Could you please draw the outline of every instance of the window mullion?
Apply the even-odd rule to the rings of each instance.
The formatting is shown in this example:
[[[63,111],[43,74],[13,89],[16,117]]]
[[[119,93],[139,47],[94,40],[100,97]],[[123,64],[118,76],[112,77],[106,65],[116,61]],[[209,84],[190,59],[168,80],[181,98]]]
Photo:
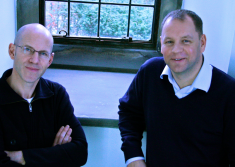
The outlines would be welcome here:
[[[123,30],[124,26],[118,29],[118,34],[120,29],[124,34],[126,29],[126,35],[129,39],[130,35],[134,38],[133,43],[128,43],[128,45],[136,45],[141,42],[147,46],[150,42],[154,44],[156,43],[157,36],[158,24],[159,16],[158,16],[160,8],[159,4],[161,4],[161,0],[153,0],[156,2],[153,4],[132,4],[133,0],[129,0],[129,2],[122,3],[118,3],[119,1],[111,3],[107,2],[102,2],[102,0],[99,0],[95,2],[82,1],[76,0],[40,0],[40,2],[44,2],[44,10],[46,10],[45,5],[46,7],[46,1],[49,1],[48,4],[50,4],[50,1],[56,2],[66,2],[62,4],[63,12],[59,13],[60,11],[55,12],[55,17],[51,19],[48,14],[48,23],[54,21],[60,16],[66,16],[65,11],[67,14],[67,38],[61,38],[60,35],[55,35],[56,40],[60,42],[59,39],[65,43],[64,41],[79,43],[80,42],[74,42],[80,40],[84,41],[88,43],[93,40],[96,44],[98,41],[102,41],[104,44],[107,41],[116,42],[115,45],[123,44],[122,43],[125,39],[115,34],[114,37],[100,37],[101,32],[102,28],[101,19],[101,5],[122,6],[126,6],[122,8],[117,7],[117,10],[121,10],[118,14],[125,16],[125,18],[128,13],[127,20],[124,20],[127,27]],[[92,17],[97,17],[97,23],[90,22],[92,23],[88,25],[97,25],[97,30],[91,29],[92,37],[81,36],[81,34],[77,36],[69,36],[74,33],[71,25],[73,20],[70,20],[74,17],[71,13],[73,9],[70,7],[73,7],[72,3],[83,3],[94,4],[98,5],[98,12],[96,7],[96,16],[92,13]],[[143,18],[147,18],[147,19],[151,20],[150,17],[152,17],[152,29],[150,28],[151,24],[145,29],[149,31],[147,32],[144,28],[143,32],[136,28],[130,27],[130,20],[134,15],[134,20],[139,20],[135,17],[138,17],[139,9],[142,13],[145,11],[153,13],[153,16],[148,17],[144,15]],[[63,26],[65,22],[60,17],[60,22],[58,24]],[[44,20],[39,22],[46,22],[45,16],[46,12],[42,14],[44,14]],[[132,28],[134,33],[129,34],[131,29]],[[94,31],[97,31],[97,37],[95,37]],[[144,38],[143,34],[149,35],[145,38]],[[110,31],[110,35],[114,34],[113,31]],[[122,12],[123,8],[125,8],[125,12]],[[149,7],[153,9],[144,9]],[[94,7],[91,12],[95,13],[94,12]],[[55,33],[54,29],[50,30]],[[66,12],[66,5],[68,8]],[[86,29],[87,32],[90,29]],[[142,7],[140,9],[137,7]],[[51,10],[48,8],[49,12]],[[119,21],[121,19],[116,19]],[[83,16],[90,17],[85,15]],[[54,15],[52,11],[53,17]],[[151,29],[152,31],[150,35]],[[47,25],[51,26],[50,24]],[[133,23],[133,17],[132,20]],[[107,25],[110,26],[110,24]],[[117,24],[114,25],[117,26]],[[103,8],[102,11],[103,13]],[[142,14],[141,17],[142,19]],[[76,24],[78,23],[73,23]],[[67,5],[66,4],[67,1]]]
[[[68,36],[70,36],[70,0],[68,0],[68,30],[67,33],[68,31]]]
[[[153,41],[155,38],[155,25],[156,23],[155,24],[156,19],[156,15],[155,14],[157,10],[156,7],[155,3],[156,5],[157,0],[155,0],[153,10],[153,15],[152,28],[151,38],[150,41]]]
[[[131,1],[133,0],[130,0],[129,3],[129,9],[128,20],[128,24],[127,33],[127,37],[129,37],[129,32],[130,26],[130,22],[131,8]]]
[[[101,4],[101,0],[99,0],[98,13],[98,24],[97,37],[100,37],[100,18]]]

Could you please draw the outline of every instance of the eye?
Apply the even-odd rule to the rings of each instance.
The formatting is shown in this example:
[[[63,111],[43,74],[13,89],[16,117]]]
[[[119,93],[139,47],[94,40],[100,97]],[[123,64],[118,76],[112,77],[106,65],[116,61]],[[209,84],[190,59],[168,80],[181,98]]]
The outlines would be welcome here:
[[[172,41],[165,41],[165,44],[172,44],[174,42]]]
[[[31,52],[31,49],[27,47],[24,47],[24,50],[28,52]]]
[[[183,40],[183,43],[190,43],[190,41],[188,40]]]
[[[24,54],[28,54],[31,55],[35,52],[34,51],[33,49],[28,47],[24,47]]]
[[[47,52],[40,52],[40,55],[43,56],[48,57],[49,55],[49,53]]]

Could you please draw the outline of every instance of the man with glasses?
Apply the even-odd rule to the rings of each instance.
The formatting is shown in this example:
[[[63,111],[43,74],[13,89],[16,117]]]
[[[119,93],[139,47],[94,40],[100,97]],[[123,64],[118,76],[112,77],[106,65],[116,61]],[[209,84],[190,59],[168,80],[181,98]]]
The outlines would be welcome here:
[[[16,35],[15,41],[9,45],[9,52],[10,58],[14,61],[13,68],[5,71],[0,81],[0,166],[19,166],[23,165],[34,166],[81,166],[85,164],[87,159],[87,145],[86,138],[80,123],[73,113],[73,108],[68,95],[64,87],[57,83],[44,79],[41,77],[53,61],[54,53],[52,53],[53,43],[53,38],[49,31],[43,26],[39,24],[29,24],[20,28]]]
[[[164,58],[152,58],[142,65],[126,93],[120,100],[119,111],[119,126],[123,142],[122,147],[128,167],[169,167],[230,167],[235,167],[235,80],[220,70],[210,65],[207,61],[207,57],[203,55],[206,45],[206,37],[202,30],[202,20],[197,14],[191,11],[182,9],[173,11],[166,16],[162,22],[161,45],[161,51]],[[145,161],[141,147],[142,134],[145,129],[147,133],[147,139],[146,159]]]

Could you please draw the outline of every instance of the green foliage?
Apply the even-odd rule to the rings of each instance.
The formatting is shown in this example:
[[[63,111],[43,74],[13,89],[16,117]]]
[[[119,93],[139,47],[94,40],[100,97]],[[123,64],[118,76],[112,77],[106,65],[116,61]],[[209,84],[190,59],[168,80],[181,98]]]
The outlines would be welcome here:
[[[120,38],[126,36],[127,36],[128,15],[128,7],[126,6],[108,5],[102,5],[101,11],[100,28],[100,36],[103,37],[115,37]]]
[[[70,36],[76,36],[97,37],[98,25],[98,4],[80,3],[71,3],[70,16]],[[115,5],[101,5],[100,22],[100,37],[107,37],[118,38],[127,37],[129,6]],[[142,7],[132,6],[131,9],[129,36],[133,37],[133,40],[150,40],[151,36],[153,16],[153,7]],[[61,29],[68,30],[68,6],[66,2],[46,2],[46,25],[49,30],[54,34],[58,34]],[[154,0],[135,0],[141,3],[148,3]],[[104,0],[107,2],[113,2],[117,0]],[[118,3],[125,2],[126,4],[126,0],[122,0]]]
[[[151,36],[152,27],[153,15],[153,8],[151,7],[132,7],[131,14],[130,29],[129,34],[130,32],[130,36],[132,36],[135,41],[135,39],[142,40],[150,40]]]
[[[65,2],[46,2],[46,26],[52,34],[59,34],[59,31],[63,29],[66,30],[68,29],[68,4]]]
[[[71,3],[71,19],[70,31],[71,35],[80,36],[97,36],[98,18],[98,5],[96,4],[87,4]]]

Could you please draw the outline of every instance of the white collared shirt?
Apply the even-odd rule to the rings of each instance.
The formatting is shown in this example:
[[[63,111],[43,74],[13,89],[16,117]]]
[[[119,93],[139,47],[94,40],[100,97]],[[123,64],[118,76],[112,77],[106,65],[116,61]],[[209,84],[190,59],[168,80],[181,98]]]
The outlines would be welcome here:
[[[213,67],[206,61],[205,56],[204,59],[203,64],[197,76],[192,84],[181,89],[180,88],[172,76],[170,68],[166,65],[161,75],[160,76],[161,79],[163,79],[163,75],[168,75],[168,79],[169,81],[172,85],[174,89],[175,95],[180,99],[187,96],[188,95],[194,91],[194,90],[199,89],[204,90],[202,91],[208,92],[211,84],[212,76],[212,71]],[[144,157],[135,157],[128,159],[126,162],[126,166],[132,162],[138,160],[144,160]]]
[[[206,60],[204,56],[204,61],[202,66],[197,76],[192,84],[181,89],[180,88],[173,77],[170,68],[166,65],[160,77],[162,79],[163,79],[163,75],[168,75],[168,79],[169,81],[172,85],[174,89],[175,95],[180,99],[188,95],[194,91],[194,90],[199,89],[204,90],[202,91],[208,92],[209,89],[211,84],[212,76],[212,70],[213,68]]]
[[[32,101],[34,97],[33,97],[29,99],[24,99],[28,101],[28,103],[32,103],[30,102]]]

